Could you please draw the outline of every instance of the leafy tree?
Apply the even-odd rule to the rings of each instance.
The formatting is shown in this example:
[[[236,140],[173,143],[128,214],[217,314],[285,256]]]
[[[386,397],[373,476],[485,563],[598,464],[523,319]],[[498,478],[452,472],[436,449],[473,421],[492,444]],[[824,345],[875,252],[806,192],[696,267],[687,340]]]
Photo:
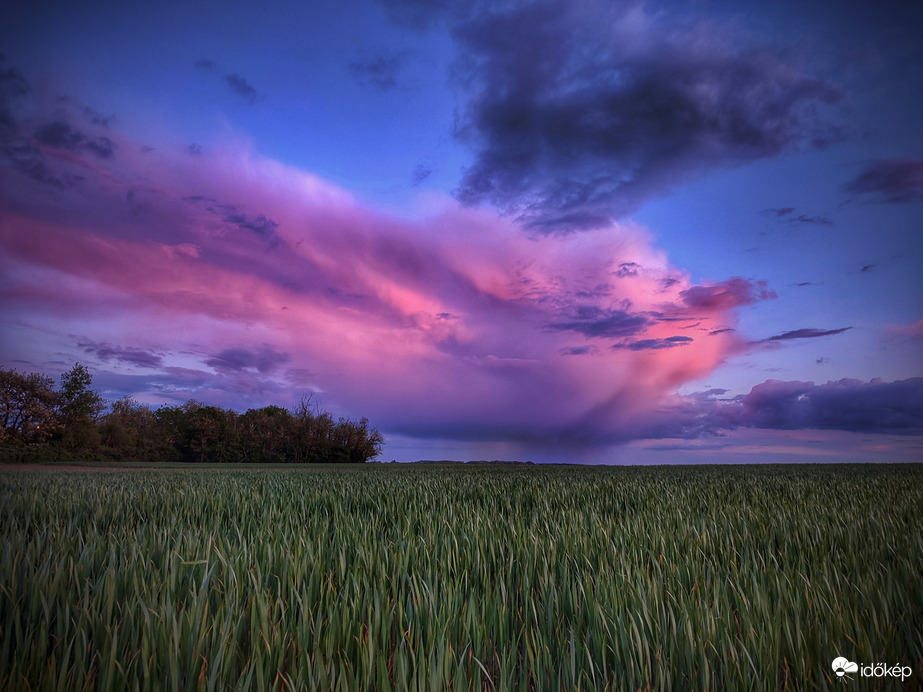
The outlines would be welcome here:
[[[108,410],[100,419],[99,430],[102,444],[107,454],[115,458],[136,458],[141,459],[152,458],[156,451],[156,419],[152,410],[127,396],[112,403]]]
[[[56,428],[56,415],[57,395],[53,389],[53,379],[35,372],[27,375],[0,367],[0,442],[7,441],[34,443],[47,440]]]
[[[271,405],[258,409],[250,409],[240,417],[243,457],[249,461],[272,463],[282,463],[291,461],[296,452],[297,442],[293,435],[293,418],[289,411],[278,406]]]
[[[230,421],[235,414],[214,406],[200,405],[190,402],[187,406],[187,419],[185,428],[186,442],[193,455],[192,460],[200,463],[208,461],[221,462],[235,461],[236,441]]]
[[[85,366],[76,362],[72,369],[62,374],[58,402],[58,407],[64,447],[72,451],[92,451],[97,447],[99,439],[96,423],[105,405],[103,398],[95,391],[91,389],[92,377]]]

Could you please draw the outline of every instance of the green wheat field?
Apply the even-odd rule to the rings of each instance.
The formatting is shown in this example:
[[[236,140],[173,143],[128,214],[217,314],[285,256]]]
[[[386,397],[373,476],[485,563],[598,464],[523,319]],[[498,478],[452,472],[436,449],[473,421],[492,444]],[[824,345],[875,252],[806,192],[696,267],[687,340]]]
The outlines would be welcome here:
[[[917,689],[923,668],[923,465],[833,465],[621,467],[368,464],[357,467],[262,469],[3,470],[0,480],[0,690],[634,690]],[[830,665],[838,655],[855,662],[913,665],[910,680],[838,680]]]

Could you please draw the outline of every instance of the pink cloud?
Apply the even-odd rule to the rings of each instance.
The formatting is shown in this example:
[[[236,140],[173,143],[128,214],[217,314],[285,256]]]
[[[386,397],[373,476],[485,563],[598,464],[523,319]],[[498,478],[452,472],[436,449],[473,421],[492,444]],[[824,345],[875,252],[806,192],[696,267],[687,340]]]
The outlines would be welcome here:
[[[889,326],[885,331],[886,335],[891,338],[919,340],[923,340],[923,320],[919,320],[915,323]]]
[[[45,164],[64,174],[80,170],[80,182],[52,191],[8,166],[0,166],[0,185],[16,192],[0,197],[0,258],[11,279],[3,290],[4,313],[24,323],[51,325],[118,353],[158,352],[157,387],[173,372],[207,373],[212,382],[175,378],[175,389],[203,399],[206,393],[241,407],[296,399],[308,382],[338,408],[405,435],[480,440],[603,442],[629,438],[683,383],[706,375],[744,345],[733,330],[737,308],[771,296],[765,285],[740,278],[696,286],[655,247],[646,229],[626,222],[571,237],[526,238],[511,222],[488,211],[463,208],[450,199],[427,199],[417,219],[402,219],[374,209],[315,176],[258,155],[239,143],[218,143],[194,158],[165,146],[144,154],[140,146],[113,132],[114,156],[102,162],[81,151],[44,155]],[[104,366],[137,373],[154,359],[109,360]]]

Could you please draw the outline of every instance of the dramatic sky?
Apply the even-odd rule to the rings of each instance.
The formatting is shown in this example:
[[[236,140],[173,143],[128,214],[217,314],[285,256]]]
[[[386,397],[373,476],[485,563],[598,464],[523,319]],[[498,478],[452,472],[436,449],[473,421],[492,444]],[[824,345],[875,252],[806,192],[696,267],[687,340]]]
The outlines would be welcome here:
[[[335,416],[366,417],[387,436],[383,459],[520,459],[606,463],[923,460],[923,30],[923,5],[910,1],[804,0],[653,2],[586,0],[452,0],[59,2],[9,0],[0,10],[0,365],[57,376],[78,361],[90,367],[96,387],[110,400],[127,395],[152,406],[196,400],[242,410],[268,404],[291,405],[312,391]]]

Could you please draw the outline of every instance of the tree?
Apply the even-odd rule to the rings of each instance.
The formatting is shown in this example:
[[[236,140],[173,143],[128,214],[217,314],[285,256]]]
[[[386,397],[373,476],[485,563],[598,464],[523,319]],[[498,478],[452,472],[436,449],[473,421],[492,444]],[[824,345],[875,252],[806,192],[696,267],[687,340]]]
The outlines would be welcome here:
[[[73,451],[91,451],[98,445],[98,432],[95,426],[105,405],[103,398],[91,388],[92,378],[87,368],[76,362],[72,369],[62,374],[58,403],[59,417],[62,430],[62,440],[66,449]]]
[[[258,462],[281,463],[294,461],[296,441],[293,437],[293,419],[289,410],[277,406],[272,405],[257,409],[250,409],[240,417],[243,458],[249,461]]]
[[[135,401],[129,395],[110,404],[110,408],[100,420],[99,429],[102,443],[108,455],[118,458],[136,458],[152,460],[156,446],[155,429],[156,420],[153,412],[146,406]]]
[[[236,441],[235,431],[229,420],[236,414],[215,406],[203,406],[189,401],[189,406],[186,431],[188,445],[193,454],[192,460],[202,463],[207,461],[218,462],[235,461]]]
[[[57,394],[53,391],[53,379],[35,372],[27,375],[0,367],[0,442],[11,441],[26,443],[35,443],[47,440],[56,429],[56,416]]]

